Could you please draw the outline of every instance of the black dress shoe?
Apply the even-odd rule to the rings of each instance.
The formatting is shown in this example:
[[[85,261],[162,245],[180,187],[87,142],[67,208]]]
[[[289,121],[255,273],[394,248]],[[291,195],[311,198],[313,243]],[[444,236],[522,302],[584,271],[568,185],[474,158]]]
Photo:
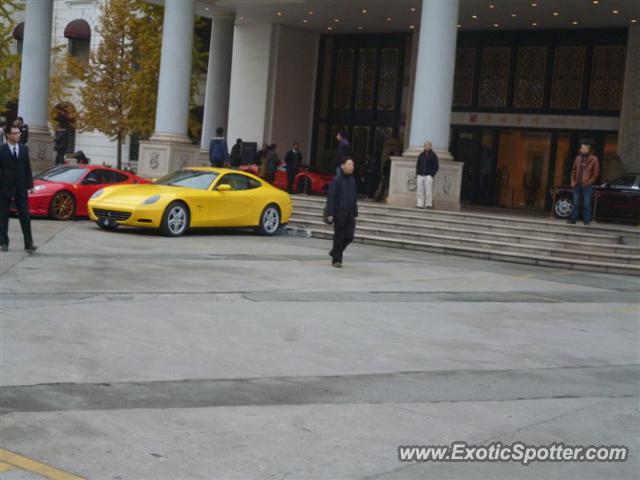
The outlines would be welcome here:
[[[1,245],[0,247],[0,251],[5,252],[9,251],[8,250],[8,245]]]
[[[35,252],[37,249],[37,247],[33,245],[32,246],[25,248],[26,252],[31,254]]]

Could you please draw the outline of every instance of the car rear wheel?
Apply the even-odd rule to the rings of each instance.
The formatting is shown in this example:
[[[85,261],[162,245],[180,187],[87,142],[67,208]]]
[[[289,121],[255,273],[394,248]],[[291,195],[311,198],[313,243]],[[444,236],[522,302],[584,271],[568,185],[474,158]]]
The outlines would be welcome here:
[[[303,177],[298,180],[296,189],[297,193],[302,194],[302,193],[311,194],[312,190],[312,185],[311,180],[307,177]]]
[[[570,217],[573,209],[573,200],[567,196],[557,197],[553,211],[556,218],[566,219]]]
[[[258,231],[261,235],[270,236],[276,234],[281,225],[281,217],[279,208],[274,204],[269,204],[263,211],[260,217],[260,223]]]
[[[160,229],[163,235],[175,237],[183,235],[189,227],[190,221],[190,214],[186,205],[181,202],[174,202],[169,205],[165,211],[163,217]]]
[[[57,220],[68,220],[74,216],[76,207],[75,204],[75,198],[70,192],[64,191],[60,191],[55,194],[50,205],[50,218]]]

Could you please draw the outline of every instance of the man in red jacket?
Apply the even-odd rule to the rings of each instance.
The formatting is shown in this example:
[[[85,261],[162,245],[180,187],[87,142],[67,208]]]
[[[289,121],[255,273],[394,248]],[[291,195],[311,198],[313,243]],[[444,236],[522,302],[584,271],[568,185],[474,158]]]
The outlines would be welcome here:
[[[589,225],[591,218],[591,206],[593,185],[597,180],[600,174],[600,167],[598,158],[591,153],[591,146],[583,143],[580,148],[580,152],[574,160],[571,176],[571,185],[573,189],[573,208],[570,219],[568,223],[575,224],[578,218],[581,196],[584,203],[583,212],[584,225]]]

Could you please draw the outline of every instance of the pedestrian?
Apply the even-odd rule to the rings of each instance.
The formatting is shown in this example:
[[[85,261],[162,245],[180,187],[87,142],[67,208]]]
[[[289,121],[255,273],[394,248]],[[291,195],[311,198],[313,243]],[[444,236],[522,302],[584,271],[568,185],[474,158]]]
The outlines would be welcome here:
[[[438,157],[432,149],[432,143],[428,140],[424,145],[424,149],[418,157],[416,165],[417,185],[417,208],[433,208],[433,184],[434,178],[439,169],[439,162]]]
[[[581,203],[583,203],[583,220],[585,225],[589,224],[591,220],[591,208],[593,185],[597,180],[600,174],[600,166],[598,158],[591,152],[591,146],[583,143],[580,147],[580,152],[576,157],[574,161],[571,173],[571,186],[573,189],[573,208],[568,223],[575,224],[578,218]]]
[[[29,126],[24,123],[23,117],[19,116],[14,122],[14,125],[18,126],[20,130],[20,136],[19,143],[25,144],[26,145],[28,141],[29,131],[28,127]]]
[[[268,149],[265,161],[265,180],[269,183],[273,185],[275,181],[275,177],[278,166],[279,160],[277,154],[276,148],[277,148],[276,144],[271,144]]]
[[[74,157],[77,161],[78,164],[82,164],[86,165],[90,163],[90,159],[86,156],[82,150],[78,150],[80,151],[75,152]]]
[[[67,130],[61,124],[56,130],[54,134],[54,149],[56,153],[55,164],[57,165],[64,164],[64,156],[68,148],[69,138]]]
[[[258,168],[258,177],[265,179],[266,177],[266,159],[269,148],[267,144],[263,143],[262,149],[256,153],[255,162]]]
[[[243,144],[242,139],[238,138],[235,145],[232,147],[229,160],[231,168],[238,169],[242,162],[242,150]]]
[[[300,146],[299,142],[294,142],[291,150],[286,153],[285,158],[285,162],[287,174],[287,190],[289,193],[293,193],[293,189],[295,177],[299,168],[302,163],[303,157],[300,151]]]
[[[342,160],[349,155],[350,144],[348,140],[345,136],[343,132],[339,131],[336,136],[338,144],[335,161],[336,175],[340,175],[342,172]]]
[[[329,223],[333,223],[334,229],[333,247],[329,254],[332,259],[332,266],[338,268],[342,268],[343,254],[348,245],[353,241],[358,214],[356,181],[353,176],[354,168],[354,162],[352,158],[348,156],[343,158],[341,166],[342,173],[336,176],[331,183],[328,190],[325,214]]]
[[[229,154],[227,142],[224,136],[224,130],[221,126],[216,129],[216,137],[211,138],[209,149],[209,159],[212,167],[222,168],[229,163]]]
[[[33,180],[28,149],[26,145],[19,143],[21,132],[18,126],[8,125],[4,131],[8,142],[0,147],[0,251],[8,252],[9,240],[8,233],[9,213],[12,199],[14,200],[24,239],[24,248],[29,253],[34,253],[38,248],[34,245],[31,228],[28,199],[28,193],[33,187]]]

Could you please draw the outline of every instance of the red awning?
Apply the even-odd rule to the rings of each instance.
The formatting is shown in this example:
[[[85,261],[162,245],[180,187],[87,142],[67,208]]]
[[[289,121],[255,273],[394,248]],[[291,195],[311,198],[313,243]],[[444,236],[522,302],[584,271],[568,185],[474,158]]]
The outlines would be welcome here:
[[[19,40],[23,40],[24,34],[24,22],[19,22],[14,29],[12,34],[14,39]]]
[[[80,19],[76,19],[71,22],[65,27],[64,34],[65,37],[71,39],[77,39],[90,40],[91,36],[91,29],[88,23],[84,20]]]

